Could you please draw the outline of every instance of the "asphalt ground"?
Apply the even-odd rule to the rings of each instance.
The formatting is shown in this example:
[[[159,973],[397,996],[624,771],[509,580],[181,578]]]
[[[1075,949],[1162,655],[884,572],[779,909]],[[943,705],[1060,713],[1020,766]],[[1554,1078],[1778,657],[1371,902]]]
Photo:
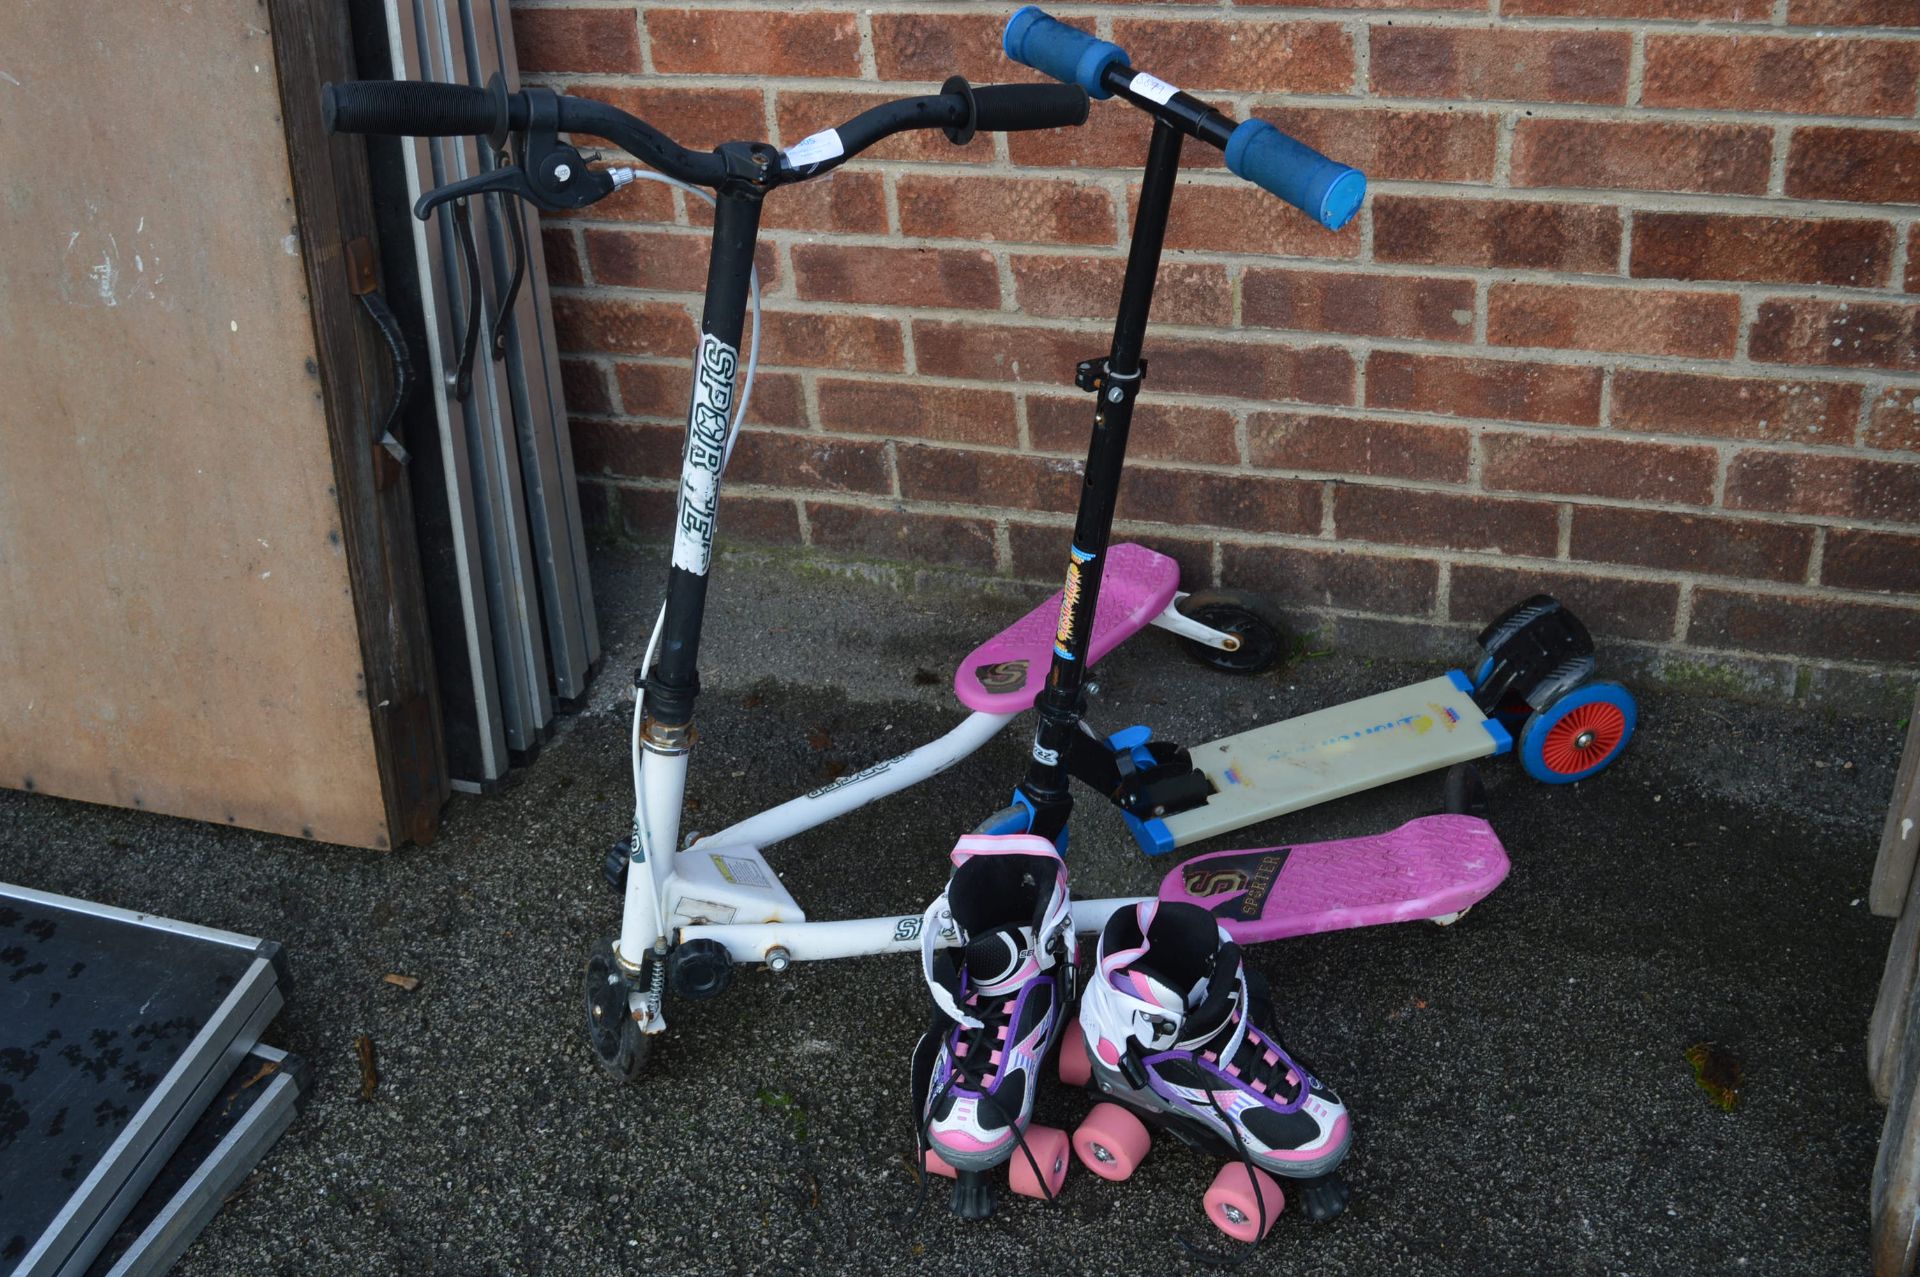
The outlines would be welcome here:
[[[600,1074],[585,1047],[578,977],[588,946],[618,923],[598,862],[630,817],[625,686],[657,598],[658,556],[615,549],[595,565],[608,660],[589,700],[499,795],[455,798],[434,846],[377,855],[15,792],[0,793],[0,879],[281,940],[292,961],[290,1001],[268,1037],[314,1062],[311,1105],[175,1270],[179,1274],[1159,1273],[1194,1269],[1177,1237],[1214,1242],[1199,1205],[1216,1164],[1164,1140],[1130,1182],[1113,1186],[1077,1170],[1054,1206],[1006,1197],[992,1220],[965,1224],[946,1213],[942,1180],[914,1221],[906,1063],[927,1005],[914,961],[899,956],[741,973],[724,999],[669,1007],[672,1026],[637,1085],[618,1090]],[[1284,1216],[1246,1271],[1330,1274],[1836,1274],[1866,1271],[1868,1185],[1882,1115],[1865,1085],[1864,1030],[1891,923],[1868,916],[1864,898],[1900,741],[1899,726],[1645,690],[1640,734],[1611,770],[1574,787],[1540,786],[1503,759],[1484,767],[1512,876],[1456,927],[1409,924],[1280,942],[1248,950],[1273,987],[1284,1037],[1346,1097],[1355,1114],[1351,1209],[1329,1225]],[[937,734],[959,719],[948,681],[959,657],[1034,601],[1028,589],[955,592],[943,581],[732,555],[715,577],[687,825],[712,829]],[[942,776],[774,849],[769,858],[816,919],[918,910],[940,889],[952,839],[1004,803],[1023,756],[1018,726]],[[1253,680],[1210,673],[1151,630],[1103,662],[1096,716],[1198,740],[1432,675],[1433,667],[1322,654]],[[1438,805],[1435,777],[1332,803],[1237,835],[1227,845],[1258,846],[1379,831]],[[1167,867],[1137,853],[1113,813],[1088,801],[1076,812],[1070,861],[1080,895],[1149,892]],[[1697,1083],[1684,1052],[1705,1041],[1741,1062],[1739,1104],[1724,1112]],[[1071,1124],[1091,1102],[1056,1086],[1041,1097],[1041,1119]],[[375,1041],[381,1082],[365,1100],[354,1040]],[[389,971],[419,978],[412,993],[382,981]]]

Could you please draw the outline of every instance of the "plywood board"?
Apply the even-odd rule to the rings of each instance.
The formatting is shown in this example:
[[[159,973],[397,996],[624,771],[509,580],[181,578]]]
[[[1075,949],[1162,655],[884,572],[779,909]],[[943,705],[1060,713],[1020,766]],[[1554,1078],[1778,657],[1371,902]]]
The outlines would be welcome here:
[[[364,846],[387,846],[395,829],[382,777],[334,461],[268,8],[254,0],[128,5],[102,0],[16,0],[0,8],[0,416],[0,784]]]

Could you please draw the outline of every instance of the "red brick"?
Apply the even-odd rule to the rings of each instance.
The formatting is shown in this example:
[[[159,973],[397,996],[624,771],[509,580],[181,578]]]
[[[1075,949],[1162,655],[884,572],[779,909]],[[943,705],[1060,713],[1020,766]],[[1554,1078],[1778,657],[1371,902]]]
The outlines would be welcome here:
[[[918,369],[923,374],[1004,382],[1071,385],[1078,361],[1105,351],[1109,343],[1104,335],[1063,331],[1057,326],[1025,326],[993,325],[981,321],[913,320],[912,327]]]
[[[1809,126],[1793,130],[1786,168],[1785,189],[1790,197],[1814,200],[1838,200],[1868,203],[1920,203],[1920,136],[1910,128],[1886,129]]]
[[[951,502],[975,507],[1063,511],[1073,510],[1082,484],[1080,461],[978,450],[964,450],[904,444],[897,446],[896,456],[902,494],[908,499]]]
[[[876,66],[881,80],[921,82],[936,86],[957,73],[976,83],[997,83],[1012,80],[1039,78],[1038,74],[1009,61],[1002,50],[1002,34],[1006,20],[1001,14],[920,13],[911,11],[902,13],[874,12],[871,23]]]
[[[1321,525],[1321,487],[1320,483],[1272,477],[1129,465],[1122,480],[1118,511],[1121,519],[1189,527],[1214,526],[1254,533],[1286,533],[1300,535],[1316,533]]]
[[[867,92],[835,91],[812,88],[801,90],[782,90],[776,96],[776,116],[782,147],[790,148],[819,130],[837,125],[868,109],[893,101],[902,95],[896,92]],[[871,159],[921,161],[945,163],[986,163],[994,158],[992,134],[980,133],[965,146],[956,146],[939,130],[914,129],[892,136],[862,152],[858,163]]]
[[[690,366],[683,359],[670,363],[642,363],[622,361],[614,365],[623,410],[627,416],[663,418],[678,429],[685,422],[690,400]],[[762,369],[757,374],[746,420],[751,425],[796,429],[808,427],[804,390],[797,375]]]
[[[1378,351],[1369,355],[1366,376],[1366,404],[1371,407],[1494,419],[1588,426],[1598,425],[1602,371],[1595,368]]]
[[[1369,89],[1377,95],[1454,98],[1481,101],[1501,100],[1625,104],[1632,35],[1624,31],[1596,32],[1538,31],[1514,28],[1395,26],[1390,24],[1371,27]]]
[[[792,498],[742,495],[732,490],[723,490],[718,521],[718,538],[721,544],[799,545],[800,527],[795,503]],[[615,489],[620,522],[630,535],[664,537],[673,526],[678,492],[671,488],[623,488]]]
[[[1437,603],[1439,566],[1432,560],[1365,553],[1342,547],[1323,550],[1284,546],[1225,543],[1222,548],[1223,577],[1239,588],[1258,590],[1283,606],[1333,608],[1407,615],[1431,615]]]
[[[1250,462],[1255,467],[1369,477],[1387,477],[1451,483],[1467,483],[1470,465],[1470,435],[1459,426],[1439,426],[1358,417],[1285,412],[1251,414],[1248,424]]]
[[[708,234],[678,230],[650,231],[590,228],[583,231],[588,259],[597,285],[681,292],[703,293],[706,285],[711,240]],[[761,243],[756,256],[763,290],[770,291],[778,284],[778,259],[771,243]]]
[[[1034,525],[1009,521],[1008,529],[1013,575],[1021,579],[1045,582],[1051,588],[1059,588],[1068,558],[1067,548],[1072,532],[1070,525]],[[1174,559],[1179,566],[1181,588],[1191,591],[1212,584],[1213,541],[1209,538],[1191,538],[1174,535],[1163,528],[1154,528],[1150,538],[1151,548]],[[1126,538],[1116,534],[1116,543]]]
[[[1117,241],[1117,229],[1111,197],[1105,189],[1072,179],[1010,178],[905,174],[898,179],[897,190],[901,232],[908,235],[990,241],[1112,245]]]
[[[1886,387],[1873,402],[1869,414],[1864,439],[1868,447],[1890,451],[1920,452],[1920,391],[1910,387]]]
[[[1821,579],[1824,584],[1842,588],[1920,595],[1920,537],[1901,535],[1864,529],[1835,527],[1828,530],[1822,561]]]
[[[1250,268],[1243,281],[1243,322],[1249,326],[1463,342],[1471,340],[1475,302],[1473,281]]]
[[[1239,459],[1233,416],[1228,410],[1156,399],[1150,395],[1137,401],[1130,428],[1128,458],[1236,465]],[[1033,449],[1084,457],[1088,449],[1095,403],[1085,394],[1068,397],[1029,395],[1027,402],[1029,434]]]
[[[599,365],[587,360],[562,359],[560,363],[563,397],[569,414],[608,415],[614,410],[605,375]]]
[[[1112,39],[1130,54],[1134,65],[1151,69],[1161,78],[1191,91],[1242,90],[1269,93],[1350,93],[1354,83],[1354,55],[1351,38],[1341,25],[1329,22],[1295,22],[1271,19],[1240,22],[1211,17],[1196,21],[1157,19],[1134,20],[1116,19]]]
[[[1686,641],[1691,645],[1786,653],[1818,658],[1909,663],[1920,650],[1920,611],[1837,599],[1743,593],[1711,588],[1696,589]]]
[[[765,131],[763,96],[758,90],[601,84],[568,84],[566,93],[603,102],[640,117],[690,150],[704,151],[728,141],[761,139]],[[604,203],[612,203],[633,194],[631,187]],[[634,186],[667,189],[654,182],[641,182]]]
[[[1606,206],[1380,195],[1372,200],[1375,259],[1387,262],[1617,274],[1622,224],[1620,210]]]
[[[1664,640],[1672,637],[1677,617],[1679,588],[1677,584],[1596,576],[1536,567],[1516,568],[1475,564],[1457,564],[1452,568],[1449,597],[1450,618],[1482,625],[1533,593],[1547,592],[1557,597],[1597,635],[1638,640]]]
[[[581,473],[633,478],[669,478],[678,474],[680,466],[680,432],[671,426],[576,417],[569,423],[576,468]]]
[[[984,309],[998,309],[1001,300],[998,268],[986,250],[873,247],[818,243],[794,245],[792,255],[797,295],[804,300],[848,301],[867,304]]]
[[[1766,126],[1526,118],[1517,122],[1513,153],[1513,181],[1516,186],[1688,191],[1723,194],[1762,194],[1766,190],[1771,160],[1772,130]]]
[[[1714,214],[1638,212],[1634,219],[1630,274],[1637,277],[1803,283],[1861,287],[1878,286],[1886,282],[1894,245],[1891,224],[1879,220],[1824,220]]]
[[[879,173],[837,170],[823,177],[781,189],[763,204],[762,228],[769,229],[881,234],[888,230],[883,178]],[[690,199],[689,204],[698,204],[704,210],[706,206]]]
[[[1612,425],[1622,430],[1801,443],[1850,444],[1860,407],[1860,387],[1852,384],[1750,379],[1622,369],[1613,376]]]
[[[1762,301],[1750,338],[1752,358],[1764,362],[1869,367],[1909,370],[1920,368],[1920,305],[1796,299]]]
[[[1552,558],[1558,543],[1558,513],[1554,504],[1390,487],[1347,484],[1334,488],[1335,531],[1340,539]]]
[[[766,331],[762,338],[761,362],[769,365],[888,371],[904,371],[904,348],[900,325],[893,319],[841,313],[805,314],[768,311],[763,314]]]
[[[850,553],[864,557],[989,569],[995,565],[994,527],[989,520],[843,505],[809,502],[805,506],[814,548]]]
[[[1236,0],[1236,9],[1253,10],[1264,7],[1391,10],[1461,10],[1485,12],[1487,0]],[[1180,0],[1183,2],[1210,3],[1213,0]],[[1133,0],[1112,0],[1117,3],[1129,3]]]
[[[685,304],[653,301],[632,302],[577,295],[557,295],[552,298],[555,329],[561,351],[659,355],[687,355],[693,350],[699,329]]]
[[[1719,453],[1709,446],[1675,445],[1635,440],[1532,434],[1489,434],[1481,440],[1484,456],[1482,484],[1490,489],[1699,505],[1711,505]]]
[[[1790,24],[1814,26],[1837,26],[1860,25],[1920,28],[1920,11],[1915,10],[1910,0],[1789,0],[1787,19]]]
[[[1813,540],[1812,527],[1752,520],[1688,516],[1661,511],[1581,506],[1574,509],[1570,546],[1571,559],[1674,571],[1791,582],[1804,581]]]
[[[543,72],[593,72],[638,73],[642,70],[638,24],[633,9],[540,9],[514,8],[511,13],[515,50],[521,71],[533,76]]]
[[[1915,225],[1909,229],[1907,247],[1907,262],[1904,281],[1904,290],[1909,293],[1920,292],[1920,225]]]
[[[1225,396],[1247,402],[1276,402],[1286,400],[1327,404],[1347,404],[1353,401],[1354,371],[1352,356],[1342,349],[1330,347],[1303,347],[1162,337],[1152,341],[1149,385],[1152,390]]]
[[[1461,182],[1489,182],[1496,162],[1497,116],[1480,112],[1366,106],[1355,108],[1265,108],[1257,113],[1284,131],[1329,156],[1362,170],[1374,180]]]
[[[1024,254],[1009,258],[1019,311],[1032,316],[1108,319],[1117,307],[1125,265],[1125,258]],[[1163,258],[1156,283],[1152,314],[1155,323],[1225,327],[1231,323],[1231,291],[1225,266]]]
[[[1920,524],[1920,464],[1849,456],[1748,451],[1737,454],[1729,464],[1725,503],[1731,508],[1774,511],[1831,517]]]
[[[855,14],[796,11],[792,9],[678,10],[648,6],[644,11],[653,64],[657,72],[750,76],[827,76],[856,77],[860,74],[860,43]]]
[[[1738,340],[1739,299],[1733,295],[1641,289],[1569,287],[1557,284],[1495,284],[1489,289],[1487,340],[1493,346],[1522,346],[1721,358],[1733,356]]]
[[[821,423],[826,429],[1012,447],[1018,442],[1014,400],[1011,392],[933,385],[920,381],[908,383],[843,380],[822,377],[818,383]]]
[[[1167,248],[1298,257],[1303,256],[1353,258],[1360,254],[1361,226],[1357,219],[1340,232],[1330,232],[1266,191],[1235,179],[1231,185],[1183,183],[1170,209],[1165,242]],[[1137,208],[1138,189],[1130,193],[1130,200]]]
[[[807,492],[860,492],[885,495],[891,490],[884,443],[835,439],[813,434],[748,429],[742,432],[727,469],[727,482],[802,489]]]
[[[1143,168],[1153,122],[1140,111],[1116,102],[1103,107],[1096,104],[1081,127],[1017,132],[1006,135],[1010,158],[1016,164],[1035,167],[1137,169]],[[1210,145],[1189,144],[1182,150],[1181,169],[1223,169],[1223,153]]]
[[[573,232],[566,228],[544,227],[541,232],[543,255],[548,279],[551,284],[563,286],[577,286],[584,283],[580,258]]]
[[[1920,79],[1920,46],[1909,43],[1842,38],[1650,34],[1646,42],[1646,64],[1642,101],[1644,106],[1782,112],[1812,115],[1911,116]]]
[[[1542,17],[1546,16],[1688,20],[1764,21],[1771,19],[1772,0],[1504,0],[1501,11],[1507,17]]]

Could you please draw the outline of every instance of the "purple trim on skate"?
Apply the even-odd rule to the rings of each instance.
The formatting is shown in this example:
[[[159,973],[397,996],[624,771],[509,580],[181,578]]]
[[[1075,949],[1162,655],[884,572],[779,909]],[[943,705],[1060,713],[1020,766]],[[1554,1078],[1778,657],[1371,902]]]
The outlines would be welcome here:
[[[1166,875],[1158,892],[1160,899],[1184,901],[1209,910],[1235,941],[1244,944],[1364,926],[1431,918],[1461,911],[1489,895],[1507,875],[1510,861],[1488,822],[1471,816],[1437,815],[1417,819],[1383,834],[1329,842],[1212,853],[1184,862]]]
[[[1050,1012],[1022,1042],[1010,1044],[1001,1039],[984,1088],[955,1085],[945,1092],[955,1101],[949,1118],[959,1115],[964,1104],[998,1117],[998,1111],[979,1102],[984,1091],[1000,1100],[1000,1086],[1007,1072],[1007,1055],[1017,1049],[1029,1059],[1026,1082],[1030,1090],[1037,1088],[1040,1068],[1061,1019],[1056,983],[1052,977],[1041,977],[1029,982],[1014,998],[1014,1005],[1005,1019],[1006,1025],[1018,1023],[1031,992],[1043,984],[1053,991],[1054,1001]],[[929,1145],[950,1165],[963,1170],[984,1170],[999,1165],[1016,1145],[1013,1126],[1004,1127],[996,1138],[984,1142],[962,1130],[943,1131],[937,1120],[928,1129]],[[949,1033],[934,1074],[930,1094],[939,1094],[954,1073],[953,1062],[958,1056],[960,1034],[980,1032],[956,1025]],[[1008,1117],[1020,1123],[1025,1107],[1025,1096],[1000,1101]]]
[[[955,695],[968,709],[999,714],[1017,713],[1032,708],[1050,667],[1060,619],[1062,592],[1057,590],[1044,602],[968,655],[955,673]],[[1089,666],[1143,628],[1165,609],[1179,589],[1179,567],[1173,559],[1131,542],[1110,546],[1102,574],[1088,656]],[[1025,660],[1025,671],[1012,670],[991,689],[980,681],[981,667],[1005,666]]]

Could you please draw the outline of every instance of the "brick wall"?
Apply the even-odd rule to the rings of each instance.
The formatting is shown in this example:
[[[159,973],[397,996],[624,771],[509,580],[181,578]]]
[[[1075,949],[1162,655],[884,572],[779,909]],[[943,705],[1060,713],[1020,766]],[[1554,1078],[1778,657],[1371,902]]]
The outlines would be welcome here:
[[[1369,173],[1372,192],[1354,226],[1330,235],[1224,171],[1217,152],[1190,142],[1161,278],[1119,529],[1179,556],[1189,580],[1265,588],[1330,643],[1369,651],[1447,651],[1511,600],[1540,587],[1560,592],[1612,646],[1612,668],[1839,705],[1900,695],[1920,656],[1920,0],[1302,0],[1291,6],[1061,2],[1051,11],[1128,47],[1135,62],[1241,116],[1258,115]],[[760,262],[767,306],[762,372],[721,519],[731,539],[960,567],[1048,582],[1059,576],[1091,404],[1070,388],[1074,361],[1105,352],[1148,121],[1110,101],[1079,131],[982,138],[956,149],[937,136],[896,138],[829,179],[771,196]],[[738,0],[680,5],[519,0],[514,27],[528,78],[616,102],[699,148],[737,137],[791,143],[879,98],[917,92],[957,71],[979,82],[1035,78],[998,51],[1009,5],[842,1],[781,8]],[[704,271],[703,208],[649,185],[545,230],[583,490],[597,515],[644,535],[666,527]]]

